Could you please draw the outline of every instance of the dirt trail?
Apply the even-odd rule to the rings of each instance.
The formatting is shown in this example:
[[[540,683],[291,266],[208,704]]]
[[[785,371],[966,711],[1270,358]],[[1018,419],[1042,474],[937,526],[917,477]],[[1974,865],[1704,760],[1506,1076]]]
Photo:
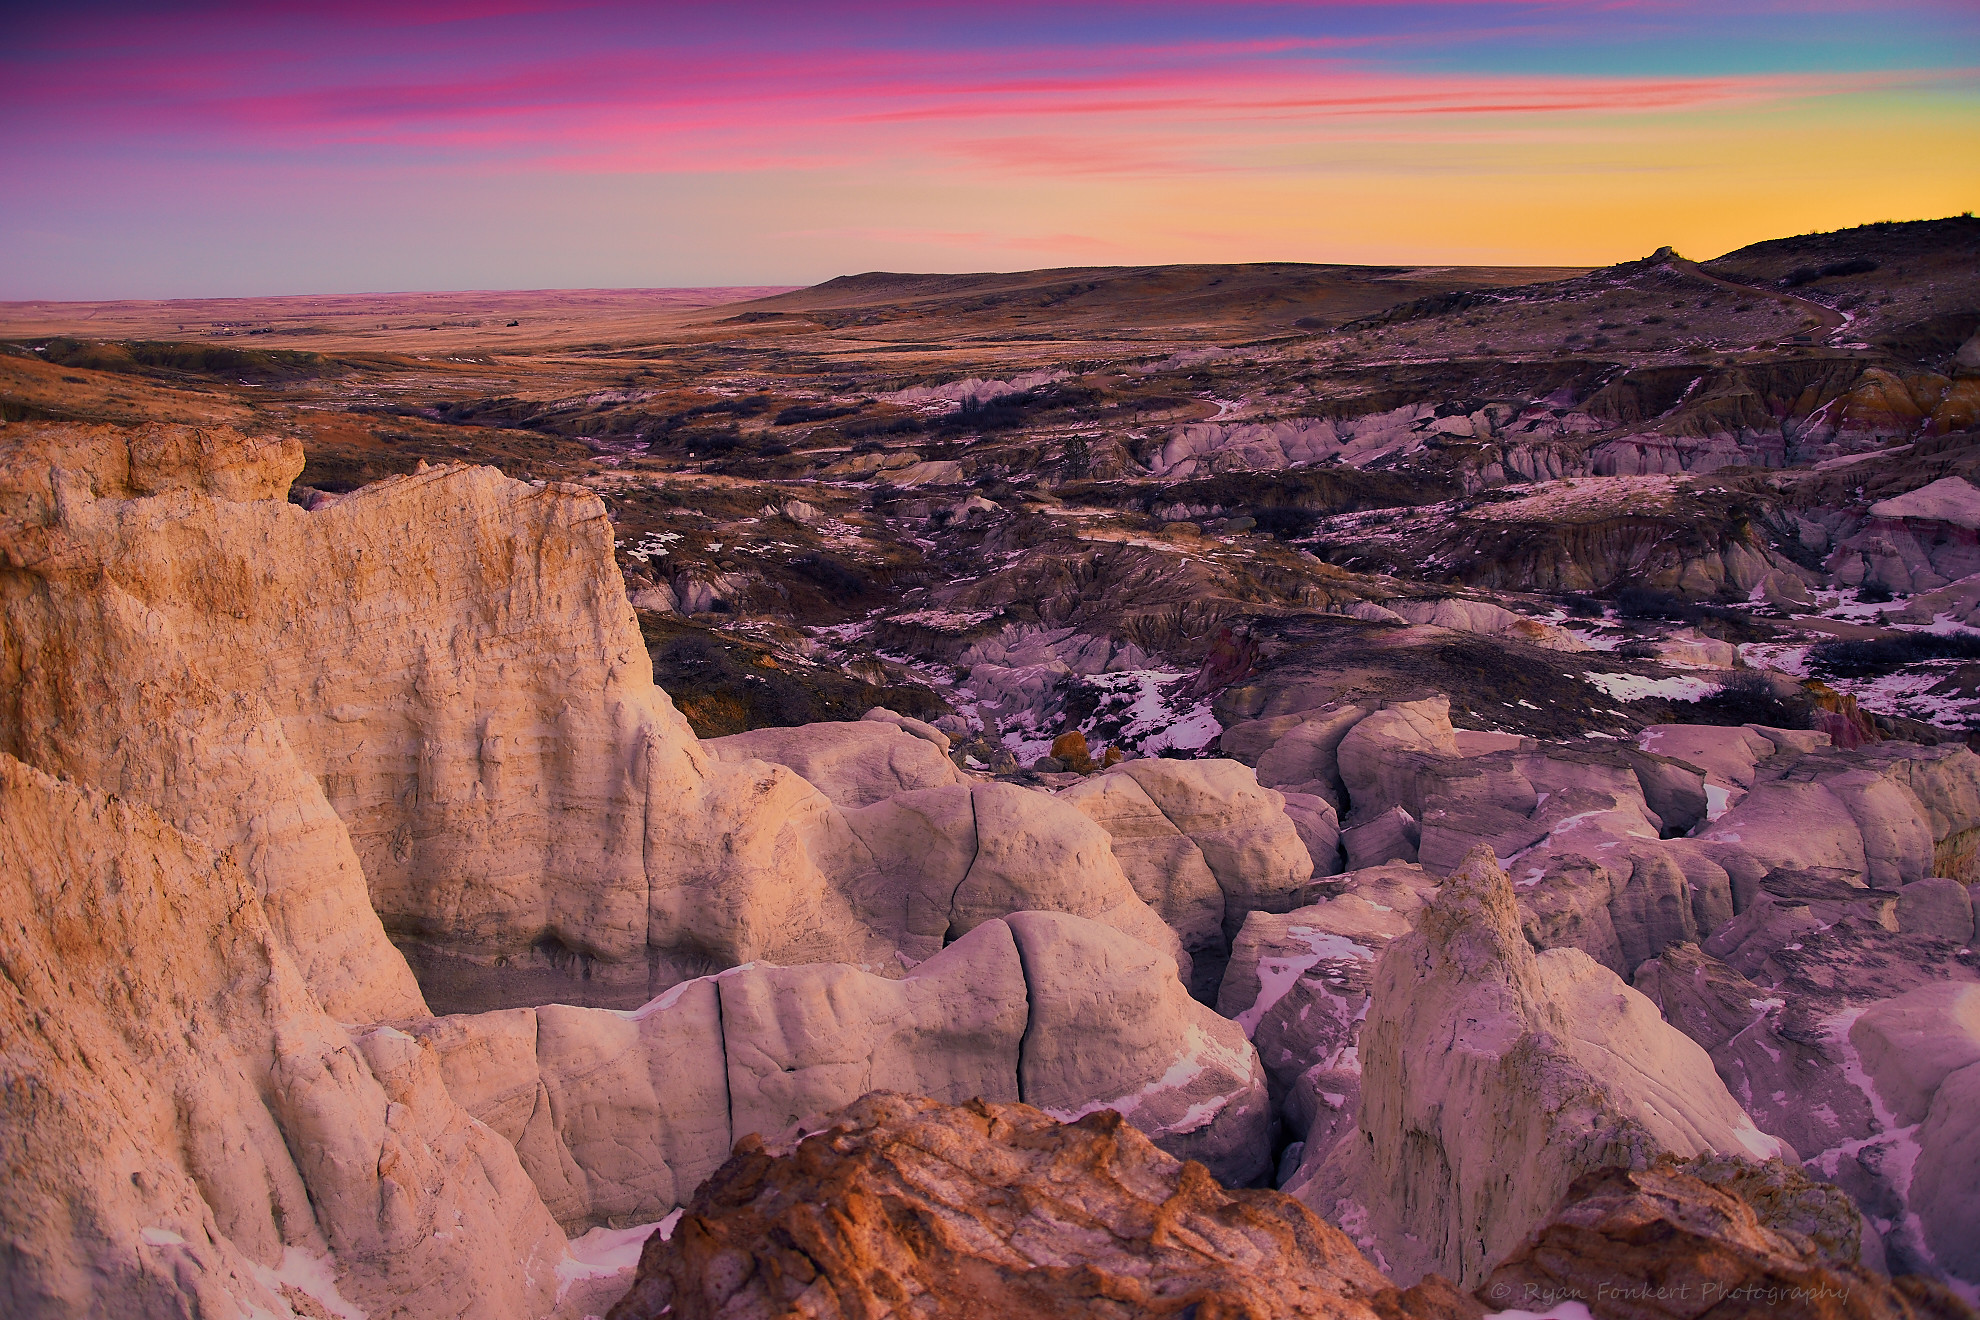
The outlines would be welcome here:
[[[1819,320],[1823,327],[1821,339],[1827,341],[1847,326],[1849,318],[1839,311],[1796,295],[1730,280],[1705,271],[1699,264],[1673,255],[1667,259],[1671,267],[1742,295],[1764,297],[1796,309]],[[1795,336],[1791,334],[1779,339],[1774,346],[1790,344]]]

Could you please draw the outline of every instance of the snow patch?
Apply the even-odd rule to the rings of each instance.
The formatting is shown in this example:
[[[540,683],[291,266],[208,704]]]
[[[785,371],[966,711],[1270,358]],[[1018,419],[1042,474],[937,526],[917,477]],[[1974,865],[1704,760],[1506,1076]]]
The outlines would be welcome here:
[[[1624,673],[1587,673],[1581,677],[1613,699],[1626,702],[1654,698],[1690,702],[1698,701],[1722,691],[1722,684],[1698,677],[1686,675],[1659,679]]]
[[[684,1213],[682,1208],[677,1208],[661,1220],[624,1229],[595,1228],[570,1241],[556,1271],[559,1282],[557,1297],[560,1303],[573,1284],[581,1281],[628,1273],[636,1268],[645,1243],[654,1235],[666,1241]]]

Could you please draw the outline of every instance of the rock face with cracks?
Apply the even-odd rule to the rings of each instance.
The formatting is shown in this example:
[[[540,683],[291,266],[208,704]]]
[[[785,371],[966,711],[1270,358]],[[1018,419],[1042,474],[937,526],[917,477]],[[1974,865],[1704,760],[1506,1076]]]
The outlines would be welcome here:
[[[144,802],[215,847],[239,846],[275,926],[327,1008],[347,1021],[418,1016],[427,1006],[468,1011],[548,1001],[632,1008],[681,980],[744,962],[851,962],[900,972],[976,921],[1030,907],[1105,916],[1174,955],[1177,938],[1132,892],[1100,830],[1047,796],[998,785],[988,849],[969,825],[970,880],[919,913],[901,871],[854,833],[833,799],[785,766],[706,750],[658,688],[611,556],[611,527],[589,491],[514,482],[489,469],[446,468],[385,480],[309,513],[280,498],[303,462],[299,445],[161,426],[124,432],[57,426],[28,430],[0,461],[0,751]],[[869,811],[883,790],[969,791],[934,741],[886,721],[782,729],[760,750],[784,755]]]
[[[1575,949],[1534,953],[1520,932],[1512,885],[1486,848],[1467,856],[1422,910],[1414,932],[1391,943],[1376,968],[1369,1013],[1360,1035],[1363,1087],[1358,1123],[1363,1140],[1344,1142],[1301,1196],[1331,1215],[1363,1224],[1396,1277],[1409,1279],[1435,1268],[1470,1285],[1546,1216],[1579,1174],[1599,1167],[1640,1167],[1663,1151],[1686,1156],[1712,1151],[1764,1158],[1784,1153],[1781,1143],[1760,1133],[1727,1092],[1702,1048],[1663,1022],[1649,1001]]]
[[[1260,786],[1252,770],[1228,759],[1197,762],[1149,759],[1132,761],[1073,786],[1060,796],[1100,825],[1112,839],[1112,850],[1134,889],[1178,936],[1191,961],[1201,964],[1196,981],[1200,993],[1212,994],[1233,939],[1251,911],[1284,911],[1298,904],[1305,885],[1319,870],[1284,795]],[[1315,802],[1310,830],[1323,834],[1332,809]],[[1335,870],[1329,855],[1324,875]]]
[[[564,1241],[509,1146],[454,1103],[431,1052],[390,1027],[348,1031],[322,1010],[276,933],[244,869],[141,806],[56,781],[6,755],[0,759],[0,968],[0,1034],[7,1044],[0,1098],[0,1296],[10,1317],[287,1315],[296,1306],[357,1305],[379,1314],[502,1318],[548,1312]]]
[[[1476,1314],[1458,1298],[1395,1290],[1341,1234],[1281,1193],[1220,1188],[1198,1165],[1166,1157],[1112,1113],[1103,1111],[1064,1126],[1030,1106],[972,1102],[959,1108],[879,1092],[777,1144],[747,1141],[698,1193],[669,1238],[648,1240],[632,1291],[610,1312],[610,1320],[767,1320],[771,1317],[911,1315],[936,1320],[1011,1317],[1253,1316],[1265,1320],[1304,1320]]]
[[[1060,914],[1021,913],[981,924],[903,979],[889,980],[842,965],[746,966],[684,984],[633,1013],[555,1005],[437,1019],[406,1027],[434,1052],[449,1089],[468,1110],[509,1141],[555,1217],[571,1230],[649,1222],[682,1203],[740,1138],[776,1133],[878,1088],[963,1101],[1026,1101],[1066,1118],[1105,1107],[1120,1111],[1166,1151],[1203,1162],[1220,1178],[1243,1185],[1264,1172],[1270,1110],[1256,1058],[1240,1029],[1187,997],[1172,962],[1106,925]]]

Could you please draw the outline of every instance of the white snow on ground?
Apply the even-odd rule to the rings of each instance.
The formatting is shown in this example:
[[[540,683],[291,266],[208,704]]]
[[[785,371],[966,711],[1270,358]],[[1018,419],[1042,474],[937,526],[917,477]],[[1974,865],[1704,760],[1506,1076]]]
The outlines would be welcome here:
[[[1288,929],[1288,935],[1308,945],[1309,953],[1286,958],[1264,958],[1259,961],[1260,992],[1254,1003],[1235,1018],[1248,1037],[1253,1036],[1264,1014],[1286,995],[1306,972],[1326,959],[1351,959],[1372,963],[1376,957],[1373,951],[1342,936],[1308,927],[1295,926]]]
[[[317,1256],[295,1246],[285,1247],[281,1262],[272,1269],[257,1264],[252,1267],[259,1282],[280,1297],[285,1288],[306,1295],[339,1320],[366,1320],[367,1312],[341,1296],[336,1284],[334,1271],[328,1256]]]
[[[1616,650],[1627,639],[1619,632],[1607,632],[1595,630],[1600,626],[1580,621],[1560,623],[1562,629],[1581,641],[1589,651],[1608,652]]]
[[[1706,823],[1715,822],[1728,811],[1737,799],[1734,795],[1735,790],[1708,782],[1704,786],[1707,802]]]
[[[594,1228],[569,1243],[564,1257],[556,1267],[559,1284],[558,1301],[562,1299],[575,1282],[632,1272],[636,1267],[647,1239],[656,1234],[664,1241],[670,1236],[684,1211],[678,1208],[661,1220],[624,1229]]]
[[[1682,701],[1698,701],[1722,691],[1722,684],[1693,676],[1680,676],[1658,679],[1633,674],[1611,673],[1590,673],[1582,675],[1585,680],[1614,699],[1625,702],[1654,698]]]
[[[1002,611],[998,608],[980,611],[953,611],[930,609],[892,616],[887,622],[911,626],[918,626],[944,632],[960,633],[992,620]]]
[[[1091,676],[1088,683],[1112,692],[1134,692],[1125,723],[1115,741],[1137,756],[1155,756],[1166,750],[1199,752],[1220,737],[1223,729],[1212,713],[1209,700],[1197,700],[1184,709],[1178,706],[1182,694],[1166,695],[1162,688],[1175,685],[1186,676],[1174,672],[1154,670],[1133,670]]]
[[[1740,654],[1744,663],[1754,669],[1770,668],[1800,678],[1808,677],[1807,657],[1812,644],[1805,643],[1748,643],[1740,646]]]
[[[682,540],[682,534],[673,532],[658,531],[648,533],[633,547],[627,551],[629,557],[644,560],[667,555],[670,543]]]
[[[1557,1303],[1545,1311],[1513,1309],[1489,1313],[1482,1320],[1591,1320],[1591,1312],[1584,1302],[1570,1300]],[[1509,1285],[1500,1285],[1507,1288],[1509,1299],[1494,1298],[1494,1300],[1510,1300],[1511,1289]]]
[[[1833,687],[1856,697],[1860,706],[1873,712],[1904,717],[1947,729],[1966,729],[1980,726],[1980,700],[1950,694],[1935,694],[1929,690],[1951,678],[1961,663],[1957,661],[1924,662],[1893,674],[1860,679],[1832,678],[1827,680]]]
[[[1814,644],[1805,642],[1796,644],[1766,643],[1742,645],[1742,657],[1750,666],[1772,668],[1800,678],[1814,676],[1837,691],[1856,698],[1861,708],[1875,714],[1918,720],[1944,729],[1961,730],[1980,727],[1980,698],[1964,697],[1954,693],[1933,693],[1929,690],[1954,677],[1963,662],[1955,660],[1913,662],[1897,672],[1878,676],[1852,677],[1812,673],[1809,657]],[[1902,628],[1908,632],[1952,633],[1973,631],[1941,620],[1933,625]]]

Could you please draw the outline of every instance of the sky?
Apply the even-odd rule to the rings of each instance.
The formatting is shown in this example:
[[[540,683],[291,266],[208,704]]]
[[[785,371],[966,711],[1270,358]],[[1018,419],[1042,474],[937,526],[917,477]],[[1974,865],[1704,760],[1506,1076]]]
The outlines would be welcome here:
[[[1591,265],[1638,257],[1666,244],[1699,259],[1782,234],[1967,212],[1980,206],[1980,3],[1975,0],[1566,0],[1325,3],[732,3],[695,5],[488,0],[0,4],[0,301],[423,290],[802,284],[865,270],[1016,270],[1049,266],[1263,260],[1390,264]]]

